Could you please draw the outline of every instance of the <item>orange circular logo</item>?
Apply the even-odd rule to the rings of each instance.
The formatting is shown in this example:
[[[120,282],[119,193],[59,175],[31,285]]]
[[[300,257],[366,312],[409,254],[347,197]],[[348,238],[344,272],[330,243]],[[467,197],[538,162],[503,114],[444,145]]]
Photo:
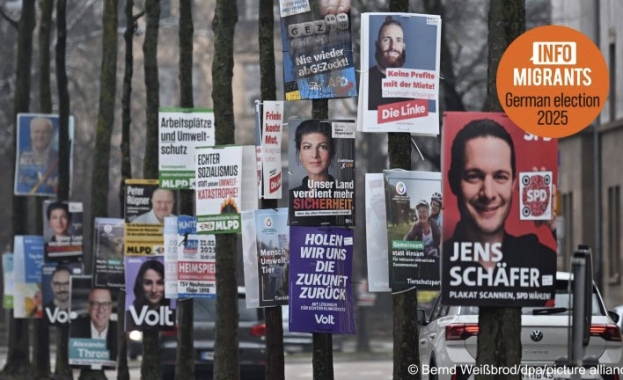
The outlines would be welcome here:
[[[608,69],[600,50],[590,39],[580,32],[565,26],[550,25],[531,29],[515,39],[503,54],[497,71],[496,82],[498,98],[506,114],[519,127],[529,133],[543,137],[559,138],[575,134],[590,125],[598,116],[605,104],[609,88]]]

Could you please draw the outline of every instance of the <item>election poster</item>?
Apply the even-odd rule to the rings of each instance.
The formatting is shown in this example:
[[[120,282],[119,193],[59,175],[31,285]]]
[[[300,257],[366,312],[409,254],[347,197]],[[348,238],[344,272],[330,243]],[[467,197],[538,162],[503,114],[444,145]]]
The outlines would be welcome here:
[[[125,255],[133,255],[137,256],[148,255],[164,255],[163,225],[165,217],[174,216],[176,212],[176,202],[175,191],[168,189],[164,189],[158,186],[158,180],[142,179],[126,179],[125,202],[125,227],[124,250]]]
[[[258,267],[257,242],[256,237],[256,231],[254,211],[250,210],[241,212],[242,234],[241,232],[243,267],[245,290],[245,302],[247,308],[260,308],[260,297]]]
[[[367,260],[368,270],[368,286],[370,292],[390,292],[389,281],[388,245],[387,240],[387,230],[384,181],[382,173],[365,173],[365,200]]]
[[[304,4],[310,9],[301,13],[301,7],[296,10],[287,4],[282,4],[281,13],[292,13],[281,18],[281,29],[283,52],[284,91],[286,100],[343,98],[357,96],[357,89],[352,47],[350,4],[340,7],[330,6],[330,2],[322,1],[314,1]],[[300,4],[300,1],[290,2]]]
[[[62,202],[49,200],[45,200],[43,206],[44,211],[43,216],[45,247],[45,262],[58,261],[82,261],[83,255],[83,206],[82,202]]]
[[[254,225],[248,227],[243,224],[243,234],[249,234],[249,246],[254,245],[253,249],[244,249],[246,240],[243,240],[243,254],[245,258],[245,263],[250,263],[245,269],[245,283],[253,283],[257,290],[257,303],[253,307],[266,307],[282,305],[288,305],[288,292],[289,282],[288,278],[289,268],[289,254],[290,250],[289,239],[289,228],[287,224],[288,213],[286,207],[278,209],[269,209],[255,210],[252,219],[247,222]],[[247,305],[252,303],[252,299]]]
[[[71,366],[96,370],[116,368],[118,327],[117,320],[117,293],[107,288],[100,288],[92,287],[92,276],[75,276],[71,275],[70,280],[70,308],[68,361]]]
[[[442,300],[445,305],[465,305],[506,307],[543,306],[554,296],[557,255],[557,242],[555,238],[555,213],[551,212],[555,204],[555,185],[558,179],[558,144],[556,139],[535,136],[520,130],[504,113],[448,112],[444,117],[442,161],[444,210],[443,219]],[[550,220],[535,220],[544,213],[550,216]],[[536,217],[527,220],[526,215]]]
[[[121,289],[125,287],[124,270],[124,252],[123,247],[125,232],[125,220],[118,218],[95,218],[93,239],[94,243],[94,283],[96,287],[106,287],[110,288]]]
[[[240,213],[243,210],[253,209],[257,208],[256,171],[256,151],[254,146],[235,146],[202,147],[196,150],[197,160],[197,185],[195,193],[195,199],[197,218],[197,229],[199,234],[239,233],[241,228]]]
[[[70,282],[70,277],[74,275],[83,275],[82,264],[77,262],[65,263],[60,263],[53,262],[42,265],[42,281],[43,303],[44,318],[52,325],[65,324],[69,323]]]
[[[161,255],[154,257],[126,257],[125,262],[126,291],[125,310],[125,331],[129,332],[135,330],[143,331],[148,330],[170,330],[174,328],[176,319],[175,312],[176,301],[165,298],[164,290],[165,286],[164,267],[164,259]]]
[[[282,185],[283,181],[282,170],[281,148],[283,117],[283,102],[279,101],[263,101],[263,118],[261,138],[262,182],[262,194],[264,199],[281,199],[282,195]]]
[[[7,310],[12,309],[14,304],[15,285],[14,268],[14,253],[3,253],[2,256],[3,280],[3,309]]]
[[[168,189],[193,189],[195,185],[195,147],[200,146],[213,146],[215,142],[214,115],[211,109],[199,108],[160,108],[158,114],[159,122],[158,126],[159,146],[159,186]]]
[[[441,21],[440,16],[409,13],[362,13],[361,18],[361,76],[362,88],[359,105],[358,114],[363,132],[405,132],[424,135],[439,135],[439,83],[440,61]]]
[[[289,119],[289,226],[355,226],[355,121],[303,119]]]
[[[58,185],[59,149],[58,133],[60,121],[58,115],[50,114],[31,114],[19,113],[17,117],[17,131],[16,166],[14,184],[14,195],[39,196],[56,197]],[[73,117],[69,117],[69,139],[73,140]],[[70,154],[70,169],[71,167],[71,152]]]
[[[392,290],[403,290],[414,287],[418,290],[435,290],[440,288],[440,265],[441,229],[437,220],[440,210],[433,211],[431,205],[433,197],[441,192],[441,174],[437,172],[409,171],[397,170],[384,170],[384,174],[389,271],[389,285]]]
[[[290,290],[289,315],[289,330],[293,332],[328,333],[351,335],[355,333],[352,278],[353,242],[354,231],[350,229],[325,227],[290,227],[290,250],[292,254],[290,260],[289,286]]]
[[[41,270],[44,260],[44,241],[42,236],[18,236],[14,236],[14,272],[15,288],[13,313],[15,318],[41,318],[43,315],[43,296],[41,286]]]
[[[178,283],[177,276],[177,253],[178,237],[177,216],[173,216],[171,217],[166,217],[164,225],[164,254],[165,276],[165,298],[172,299],[178,299],[178,294],[177,287]]]

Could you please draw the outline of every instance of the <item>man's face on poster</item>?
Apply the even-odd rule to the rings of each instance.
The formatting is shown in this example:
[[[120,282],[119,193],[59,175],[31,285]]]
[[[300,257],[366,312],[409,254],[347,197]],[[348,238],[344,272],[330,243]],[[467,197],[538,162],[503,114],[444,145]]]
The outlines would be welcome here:
[[[511,148],[503,139],[488,136],[475,138],[466,142],[465,149],[464,166],[460,186],[462,198],[459,202],[461,217],[478,233],[482,235],[493,235],[503,230],[505,221],[509,214],[512,201],[512,194],[515,184],[511,162]]]
[[[164,189],[159,189],[154,192],[152,199],[152,207],[156,216],[162,224],[164,222],[164,218],[171,215],[173,209],[174,203],[174,199],[172,191]]]
[[[56,303],[62,304],[66,304],[68,302],[69,298],[70,273],[65,270],[59,270],[53,274],[52,279],[52,290],[53,288]]]
[[[112,301],[110,291],[107,289],[95,289],[90,292],[88,303],[88,313],[92,322],[96,329],[100,331],[106,328],[109,322],[112,308]]]
[[[405,51],[406,45],[404,41],[404,35],[402,27],[394,24],[389,24],[382,28],[375,44],[376,46],[375,57],[378,64],[384,68],[398,68],[403,66],[405,61]]]
[[[51,141],[52,137],[52,126],[48,120],[42,119],[33,119],[30,124],[30,132],[31,144],[33,149],[39,151],[45,150],[49,145]]]

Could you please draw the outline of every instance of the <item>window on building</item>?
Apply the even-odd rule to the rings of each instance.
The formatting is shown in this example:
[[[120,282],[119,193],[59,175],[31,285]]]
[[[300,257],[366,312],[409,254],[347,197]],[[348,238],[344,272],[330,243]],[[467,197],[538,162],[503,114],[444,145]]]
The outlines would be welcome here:
[[[565,233],[563,243],[563,250],[562,254],[563,260],[563,266],[564,270],[571,271],[571,261],[570,259],[575,249],[575,243],[573,237],[573,194],[571,192],[563,194],[562,204],[564,220],[564,231]]]
[[[615,50],[616,44],[613,42],[609,44],[609,82],[610,92],[609,96],[610,112],[610,122],[616,120],[617,99],[616,88],[617,84],[616,77],[616,48]]]
[[[620,281],[620,268],[621,264],[620,253],[620,228],[621,224],[620,199],[620,186],[613,186],[608,188],[608,226],[607,230],[608,252],[608,268],[609,282],[612,284],[618,284]]]

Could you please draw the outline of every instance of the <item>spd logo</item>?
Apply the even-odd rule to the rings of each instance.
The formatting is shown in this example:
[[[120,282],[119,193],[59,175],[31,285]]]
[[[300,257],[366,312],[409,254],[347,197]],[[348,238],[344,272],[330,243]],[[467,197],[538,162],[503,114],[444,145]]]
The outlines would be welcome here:
[[[553,179],[552,172],[522,172],[519,174],[520,180],[520,220],[550,220],[552,211],[552,183]]]

